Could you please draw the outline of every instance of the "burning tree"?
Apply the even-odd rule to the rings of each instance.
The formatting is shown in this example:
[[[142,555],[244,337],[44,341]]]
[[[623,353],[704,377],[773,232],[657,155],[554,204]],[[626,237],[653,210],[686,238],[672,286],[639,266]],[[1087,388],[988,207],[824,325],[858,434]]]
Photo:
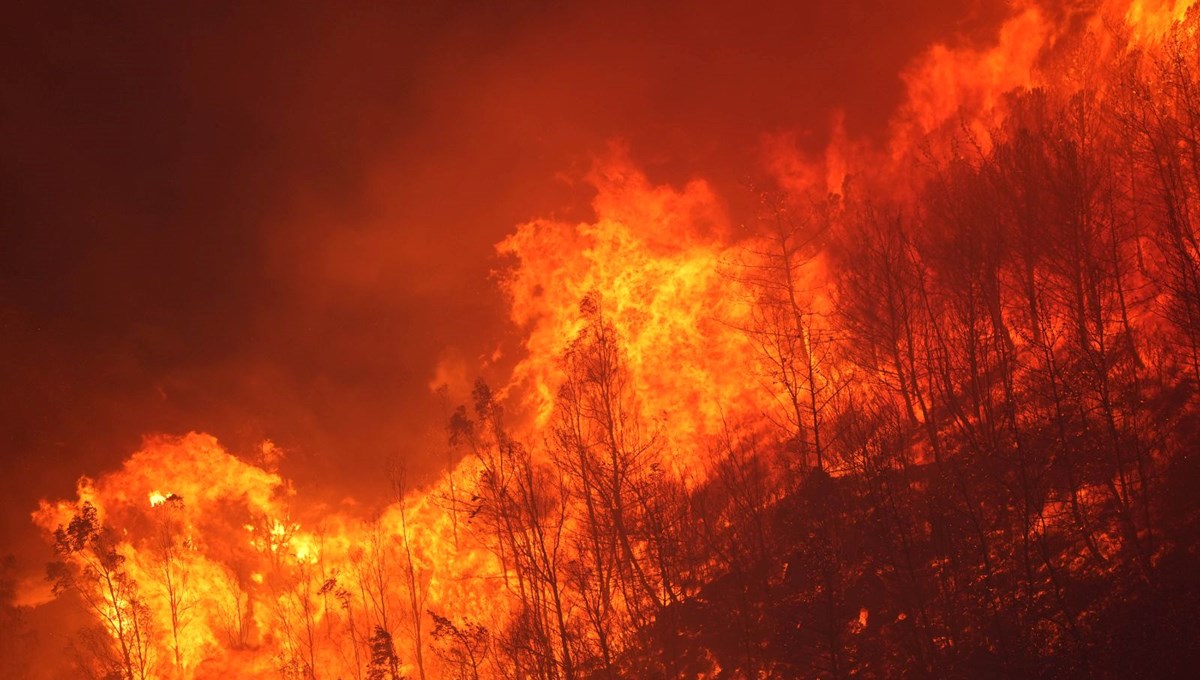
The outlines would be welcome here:
[[[485,663],[488,657],[491,638],[489,631],[479,624],[469,620],[458,623],[430,611],[429,614],[435,625],[432,635],[435,642],[435,653],[451,668],[450,680],[480,680],[485,669]]]
[[[396,653],[391,634],[381,626],[376,626],[369,640],[370,653],[366,676],[367,680],[405,680],[406,676],[401,675],[399,658]]]
[[[112,656],[97,658],[97,662],[117,676],[129,680],[145,680],[153,675],[155,659],[151,642],[150,611],[140,596],[138,585],[123,567],[126,559],[120,552],[120,544],[113,530],[101,523],[96,507],[85,501],[67,525],[60,525],[54,532],[54,548],[60,559],[47,565],[47,579],[52,583],[55,594],[72,593],[78,597],[101,624],[110,638]]]

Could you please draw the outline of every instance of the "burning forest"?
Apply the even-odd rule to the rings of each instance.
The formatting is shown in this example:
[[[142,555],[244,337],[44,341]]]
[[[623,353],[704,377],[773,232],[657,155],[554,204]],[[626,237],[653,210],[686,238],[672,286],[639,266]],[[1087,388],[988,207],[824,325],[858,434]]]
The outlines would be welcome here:
[[[475,280],[449,284],[461,266],[419,285],[494,304],[496,332],[464,352],[435,347],[419,379],[420,436],[367,455],[296,443],[289,406],[269,428],[238,430],[237,417],[270,401],[235,403],[224,425],[130,418],[144,436],[114,464],[83,461],[50,484],[11,474],[41,500],[10,509],[39,545],[10,549],[0,584],[0,673],[4,678],[410,680],[685,678],[1190,678],[1200,659],[1200,169],[1200,8],[1185,0],[1077,3],[1012,2],[981,19],[972,39],[925,38],[894,70],[897,97],[872,133],[834,106],[815,139],[774,124],[756,130],[750,155],[672,173],[619,131],[579,150],[588,161],[553,170],[566,191],[541,217],[500,224]],[[369,251],[389,251],[386,226],[332,232],[313,262],[298,249],[261,266],[303,269],[304,301],[325,300],[325,276],[364,299],[365,319],[386,276]],[[339,339],[365,325],[357,316],[313,351],[380,354]],[[278,372],[228,368],[269,386]],[[375,411],[364,410],[345,427],[370,430]],[[387,343],[422,332],[404,320]],[[326,438],[352,448],[370,439]],[[163,381],[161,400],[184,388]],[[446,228],[429,245],[462,235]]]

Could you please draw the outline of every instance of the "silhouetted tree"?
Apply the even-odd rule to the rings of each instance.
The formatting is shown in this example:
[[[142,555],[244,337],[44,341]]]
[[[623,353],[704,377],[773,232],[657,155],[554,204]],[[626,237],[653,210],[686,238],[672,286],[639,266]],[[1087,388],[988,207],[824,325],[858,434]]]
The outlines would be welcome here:
[[[381,626],[376,626],[369,640],[370,656],[366,676],[368,680],[402,680],[406,677],[400,674],[400,662],[395,650],[391,634]]]
[[[47,576],[56,595],[69,592],[75,594],[100,622],[117,647],[117,664],[122,677],[132,680],[144,680],[151,677],[154,662],[150,634],[150,612],[141,598],[138,585],[124,568],[125,558],[119,551],[119,542],[112,530],[101,524],[96,507],[85,501],[67,525],[60,525],[54,532],[54,549],[60,559],[47,565]]]
[[[433,635],[435,652],[451,669],[450,680],[480,680],[489,651],[491,640],[490,632],[483,626],[468,620],[457,624],[448,618],[428,611],[434,623]]]

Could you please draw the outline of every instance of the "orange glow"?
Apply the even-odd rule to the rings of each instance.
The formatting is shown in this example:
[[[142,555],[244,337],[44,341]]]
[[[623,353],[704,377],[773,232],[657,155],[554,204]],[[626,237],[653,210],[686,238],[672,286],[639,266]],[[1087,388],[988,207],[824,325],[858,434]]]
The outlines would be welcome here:
[[[516,368],[510,390],[526,395],[541,427],[550,421],[561,376],[560,355],[582,327],[579,302],[594,293],[602,312],[627,342],[625,349],[635,393],[639,398],[638,412],[650,422],[671,417],[670,446],[680,456],[697,449],[703,438],[720,432],[723,417],[739,416],[755,408],[756,381],[744,371],[746,355],[752,351],[738,327],[748,320],[748,293],[731,275],[736,250],[726,245],[732,229],[716,197],[705,183],[696,180],[680,190],[665,186],[653,186],[628,160],[618,157],[600,162],[589,178],[598,191],[594,203],[596,222],[574,225],[544,220],[525,224],[498,246],[499,252],[518,260],[502,284],[510,299],[512,322],[529,330],[525,346],[527,355]],[[682,466],[687,458],[674,458]]]
[[[1038,7],[1030,5],[1006,21],[1000,29],[996,45],[982,50],[935,45],[903,74],[908,98],[897,120],[893,134],[893,155],[905,155],[912,152],[924,136],[937,130],[949,121],[966,120],[971,130],[984,144],[988,143],[990,128],[1003,118],[1002,95],[1018,88],[1035,86],[1037,62],[1043,50],[1054,42],[1053,27],[1049,25]]]
[[[283,474],[289,450],[267,441],[242,458],[205,433],[151,437],[116,470],[78,481],[74,498],[42,501],[32,518],[57,552],[55,596],[82,606],[122,664],[148,678],[384,678],[384,667],[410,678],[627,677],[644,657],[668,667],[668,651],[724,636],[709,603],[763,598],[754,615],[782,617],[753,635],[785,636],[835,649],[803,669],[846,678],[861,658],[913,658],[914,675],[935,676],[961,662],[984,667],[1019,644],[1076,662],[1093,621],[1074,604],[1119,568],[1144,579],[1162,558],[1160,517],[1135,502],[1164,477],[1176,435],[1140,439],[1151,406],[1182,421],[1191,413],[1189,361],[1175,326],[1180,284],[1162,284],[1170,271],[1200,260],[1193,236],[1174,236],[1177,252],[1155,247],[1149,223],[1170,224],[1180,235],[1200,222],[1195,195],[1157,213],[1159,194],[1196,190],[1196,159],[1127,171],[1161,149],[1154,135],[1106,157],[1114,129],[1149,130],[1155,97],[1117,106],[1123,76],[1151,78],[1166,39],[1194,14],[1192,2],[1136,0],[1107,7],[1075,26],[1040,5],[1021,2],[986,45],[935,43],[902,70],[903,97],[881,144],[855,138],[844,113],[836,113],[820,154],[798,134],[764,130],[760,157],[773,190],[751,189],[753,207],[738,209],[712,179],[661,180],[627,148],[614,144],[586,173],[592,215],[576,221],[550,217],[523,222],[494,246],[507,319],[521,334],[517,358],[494,394],[483,384],[451,418],[447,469],[418,487],[393,474],[390,500],[371,509],[306,499]],[[707,648],[670,671],[682,677],[788,677],[802,667],[756,660],[757,640],[739,640],[737,654],[720,658]],[[1104,11],[1122,17],[1129,35],[1080,72],[1057,72],[1062,47],[1083,32],[1101,45]],[[870,547],[895,559],[872,562],[842,545],[842,524],[809,524],[840,502],[845,524],[879,532]],[[430,384],[462,392],[477,368],[447,349]],[[810,588],[786,606],[827,613],[828,621],[776,613],[787,588]],[[1003,619],[993,582],[1011,589],[1026,618]],[[1042,657],[1013,655],[1005,672],[1017,678]],[[23,606],[49,601],[40,583],[16,600]],[[1076,592],[1059,586],[1060,571],[1083,575]],[[936,606],[959,607],[969,622],[930,613]],[[771,553],[783,534],[803,547]],[[1141,49],[1149,55],[1128,69],[1121,60]],[[1055,237],[1055,251],[1028,246]],[[946,497],[919,504],[933,488]],[[1086,83],[1084,71],[1113,79]]]

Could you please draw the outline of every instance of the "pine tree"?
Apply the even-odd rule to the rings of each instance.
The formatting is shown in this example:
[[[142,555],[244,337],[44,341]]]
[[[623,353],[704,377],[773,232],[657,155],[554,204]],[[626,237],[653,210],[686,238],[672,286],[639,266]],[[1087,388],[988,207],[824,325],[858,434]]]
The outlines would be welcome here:
[[[367,674],[368,680],[405,680],[405,676],[400,675],[398,659],[391,634],[381,626],[376,626],[370,640],[370,661]]]

